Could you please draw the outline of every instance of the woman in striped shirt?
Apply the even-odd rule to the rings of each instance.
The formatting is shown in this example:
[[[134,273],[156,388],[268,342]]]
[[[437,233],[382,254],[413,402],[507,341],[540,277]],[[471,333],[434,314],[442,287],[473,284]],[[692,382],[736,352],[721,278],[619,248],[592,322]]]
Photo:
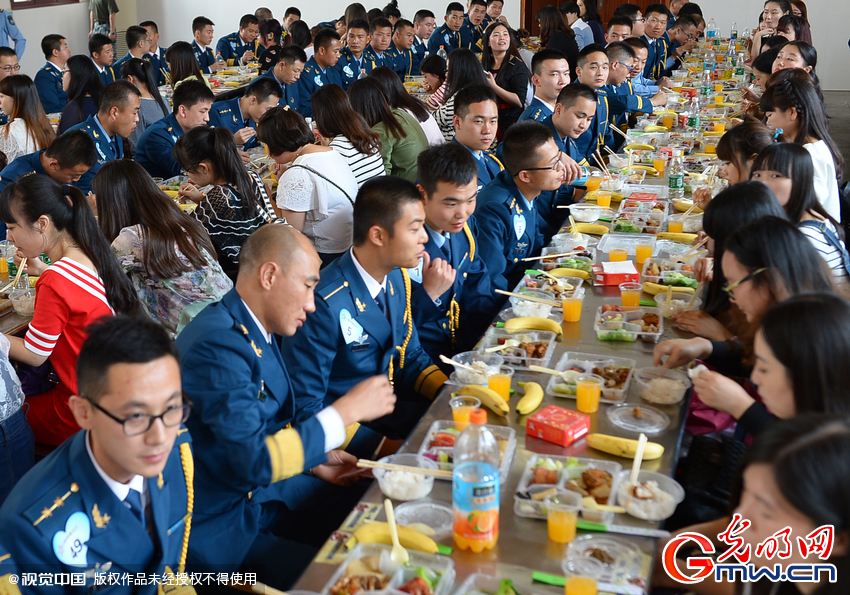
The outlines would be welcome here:
[[[35,264],[41,254],[46,253],[53,264],[42,271],[33,266],[28,270],[41,273],[37,284],[33,319],[24,339],[10,336],[10,359],[32,366],[40,366],[49,360],[59,383],[43,394],[26,397],[29,408],[26,416],[39,444],[58,445],[80,429],[67,403],[70,395],[77,393],[76,359],[87,336],[86,328],[100,318],[118,313],[139,314],[142,308],[129,280],[120,267],[109,245],[98,226],[89,204],[79,189],[67,185],[61,186],[45,175],[29,175],[12,182],[0,195],[0,218],[8,227],[7,237],[25,257]]]
[[[846,282],[848,273],[848,256],[839,225],[827,212],[815,193],[814,184],[814,167],[810,153],[801,145],[790,143],[778,143],[765,148],[756,158],[752,167],[751,179],[762,182],[771,188],[788,217],[809,240],[824,259],[838,281]]]

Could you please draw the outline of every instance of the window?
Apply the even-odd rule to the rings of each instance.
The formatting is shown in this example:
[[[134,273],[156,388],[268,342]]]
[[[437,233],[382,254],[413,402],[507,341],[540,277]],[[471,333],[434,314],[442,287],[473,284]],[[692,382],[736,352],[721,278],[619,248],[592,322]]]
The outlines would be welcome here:
[[[79,3],[81,0],[11,0],[11,10],[16,10],[34,8],[54,6]]]

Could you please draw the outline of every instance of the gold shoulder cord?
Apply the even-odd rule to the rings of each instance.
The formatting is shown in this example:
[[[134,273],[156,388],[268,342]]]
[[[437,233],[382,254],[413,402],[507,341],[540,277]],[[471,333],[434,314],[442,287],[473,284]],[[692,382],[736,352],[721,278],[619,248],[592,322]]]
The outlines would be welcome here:
[[[180,455],[187,491],[187,510],[186,519],[184,525],[184,531],[181,554],[179,559],[178,574],[182,575],[185,571],[185,566],[187,557],[191,527],[194,499],[193,476],[194,478],[194,463],[190,445],[187,441],[180,445]]]
[[[401,269],[404,283],[406,304],[403,319],[403,324],[408,324],[408,329],[407,334],[401,346],[395,346],[399,353],[399,369],[403,369],[404,365],[407,346],[412,336],[413,326],[411,304],[411,281],[408,273],[406,269]],[[388,374],[391,382],[393,381],[394,370],[393,361],[393,357],[390,358]]]

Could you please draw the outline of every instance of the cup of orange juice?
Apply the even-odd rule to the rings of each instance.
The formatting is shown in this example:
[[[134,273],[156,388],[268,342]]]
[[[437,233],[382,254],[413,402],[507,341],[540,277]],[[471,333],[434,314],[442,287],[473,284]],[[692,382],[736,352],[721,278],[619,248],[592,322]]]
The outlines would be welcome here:
[[[668,219],[668,232],[673,233],[683,233],[683,222],[681,218],[676,218],[676,216],[673,216]]]
[[[544,507],[547,511],[547,526],[549,539],[555,543],[566,544],[570,543],[575,539],[577,526],[578,512],[581,506],[581,497],[579,493],[568,490],[559,490],[556,494],[551,495],[544,499]]]
[[[622,306],[629,307],[639,307],[642,290],[642,285],[639,283],[633,283],[623,283],[619,285]]]
[[[602,176],[598,173],[594,173],[588,177],[585,186],[587,192],[592,192],[598,190],[603,180]]]
[[[597,205],[604,208],[609,208],[611,203],[612,193],[611,191],[598,191],[597,196]]]
[[[657,154],[653,159],[653,166],[657,171],[659,176],[663,176],[665,171],[667,162],[666,155],[662,154]]]
[[[8,270],[7,251],[13,255],[16,250],[15,245],[11,243],[4,240],[0,242],[0,274],[8,274]]]
[[[601,376],[594,374],[581,374],[576,377],[577,395],[577,401],[576,406],[578,411],[584,413],[594,413],[598,411],[602,388],[604,380]]]
[[[627,260],[627,251],[620,249],[614,249],[609,252],[609,262],[619,262]]]
[[[512,375],[503,372],[507,369],[503,368],[501,373],[490,375],[488,378],[488,387],[502,397],[506,402],[510,402],[511,378]]]
[[[636,246],[636,261],[638,269],[642,269],[643,265],[652,255],[653,250],[653,246],[649,244],[640,244]]]
[[[716,132],[725,132],[726,128],[726,123],[724,122],[715,122],[713,125],[713,131]]]
[[[565,595],[597,595],[598,591],[597,581],[601,581],[606,569],[604,563],[597,559],[587,556],[569,555],[562,563],[561,568],[566,578],[565,585]]]
[[[719,93],[723,93],[724,88],[724,84],[722,83],[716,83],[714,86],[715,92],[719,94]]]
[[[465,396],[452,398],[449,402],[452,409],[452,413],[455,429],[461,431],[468,427],[470,420],[471,411],[481,406],[480,400],[474,397]]]
[[[672,130],[674,126],[676,118],[675,115],[664,115],[662,118],[662,125],[669,130]]]
[[[714,97],[715,103],[716,104],[721,104],[725,102],[725,96],[723,95],[718,95]]]
[[[716,144],[712,143],[708,143],[710,144],[705,144],[705,152],[708,154],[715,154],[716,152]]]
[[[580,321],[583,301],[580,297],[563,298],[562,302],[564,321],[571,323]]]

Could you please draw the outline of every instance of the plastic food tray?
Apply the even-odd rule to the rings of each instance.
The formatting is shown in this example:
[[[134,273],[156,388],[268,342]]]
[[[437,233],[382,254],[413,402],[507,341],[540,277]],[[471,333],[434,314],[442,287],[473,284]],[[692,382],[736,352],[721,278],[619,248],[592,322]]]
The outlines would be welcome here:
[[[669,196],[669,188],[663,185],[645,184],[626,184],[623,189],[623,193],[627,198],[634,193],[647,193],[656,194],[658,199],[667,199]]]
[[[498,438],[507,439],[507,445],[503,453],[500,468],[500,477],[502,482],[506,482],[517,444],[516,431],[512,428],[487,424],[486,427]],[[439,431],[454,430],[454,422],[450,420],[437,420],[432,423],[417,453],[422,456],[428,453],[435,454],[441,452],[453,453],[453,448],[441,447],[429,448],[429,443]],[[438,463],[439,467],[443,470],[452,471],[453,463]],[[437,478],[445,481],[449,478]]]
[[[641,229],[641,233],[654,235],[664,230],[664,224],[666,220],[666,215],[662,213],[654,213],[646,211],[637,212],[633,210],[630,210],[619,213],[611,224],[611,231],[616,234],[623,233],[635,233],[633,232],[621,232],[617,231],[617,222],[626,220],[636,227]]]
[[[410,557],[410,562],[408,566],[404,566],[395,571],[391,577],[386,589],[398,589],[415,577],[417,567],[426,567],[441,574],[439,582],[434,590],[433,595],[449,595],[453,586],[455,575],[454,561],[450,558],[440,555],[430,555],[412,550],[408,550]],[[351,562],[359,559],[376,556],[380,556],[382,551],[390,552],[392,547],[373,543],[363,543],[356,546],[341,565],[337,569],[326,584],[321,593],[327,595],[338,580],[344,576]]]
[[[546,342],[547,346],[544,356],[540,358],[529,358],[516,352],[523,353],[519,348],[509,348],[500,352],[506,364],[518,369],[527,369],[528,364],[547,367],[555,350],[556,333],[545,331],[512,330],[492,327],[486,332],[477,351],[483,353],[487,348],[499,346],[499,339],[513,339],[522,340],[522,337],[527,337],[534,342]]]
[[[186,176],[179,175],[164,180],[158,184],[158,187],[163,190],[173,190],[172,184],[178,183],[182,185],[183,184],[188,183],[190,177]]]
[[[566,252],[571,251],[580,246],[584,247],[589,252],[594,253],[599,243],[600,239],[584,234],[579,234],[580,238],[575,238],[568,230],[570,226],[568,221],[562,233],[557,234],[552,237],[552,247],[558,248],[558,252]],[[614,213],[609,210],[604,210],[603,217]]]
[[[679,272],[693,279],[694,275],[692,271],[682,271],[682,269],[685,264],[671,259],[660,259],[654,257],[646,260],[642,272],[642,279],[644,282],[661,283],[662,276],[647,275],[647,272],[652,264],[657,264],[662,268],[662,272],[667,271],[672,271]]]
[[[635,360],[631,359],[576,352],[566,352],[560,359],[554,369],[562,371],[571,369],[575,367],[583,369],[587,373],[592,373],[593,367],[605,367],[609,366],[622,367],[628,367],[630,371],[622,389],[603,388],[602,392],[601,401],[612,403],[619,403],[624,401],[628,391],[636,364]],[[553,397],[575,399],[575,395],[566,394],[555,392],[555,386],[564,381],[559,377],[552,375],[546,387],[546,394]]]
[[[664,215],[668,215],[674,210],[671,203],[664,199],[659,199],[655,201],[642,201],[627,199],[620,202],[619,212],[626,212],[649,213],[653,211],[652,207],[656,205],[662,207]]]
[[[543,258],[538,261],[538,268],[548,271],[558,268],[578,268],[591,274],[592,270],[593,258],[578,256],[557,257],[554,263],[545,262]],[[566,252],[559,247],[548,247],[542,249],[541,256],[545,256],[548,254],[558,254]],[[577,261],[584,264],[577,265],[573,262],[572,265],[567,263],[571,261]],[[592,255],[594,251],[590,251]]]
[[[618,485],[618,476],[623,467],[618,462],[595,459],[538,455],[533,455],[529,460],[523,472],[514,497],[514,514],[528,518],[546,519],[545,509],[542,501],[520,498],[518,494],[528,491],[530,487],[533,493],[536,489],[543,490],[554,487],[565,489],[565,484],[570,478],[569,468],[559,470],[557,484],[532,484],[533,471],[538,461],[548,459],[566,464],[568,458],[578,461],[582,471],[589,467],[606,471],[612,475],[612,485],[608,503],[612,504]],[[602,511],[581,507],[581,517],[590,522],[610,525],[615,513]],[[580,476],[579,472],[576,477]]]
[[[576,292],[583,286],[584,280],[579,277],[560,277],[559,280],[572,286],[572,290],[563,289],[563,294],[556,294],[552,291],[551,286],[546,285],[543,290],[553,294],[556,301],[564,299],[566,297],[573,297]],[[527,284],[534,276],[530,274],[526,274],[516,288],[515,292],[520,292],[527,288]],[[538,285],[544,285],[539,280]],[[541,276],[545,280],[547,280],[546,276]],[[550,278],[548,281],[554,282]],[[541,289],[539,287],[535,289]]]
[[[647,307],[633,308],[620,307],[621,311],[611,311],[603,312],[603,305],[596,310],[596,317],[594,323],[594,329],[597,333],[598,340],[617,340],[603,338],[603,333],[618,329],[615,327],[607,326],[613,324],[611,322],[604,323],[599,321],[607,321],[607,319],[612,318],[619,314],[623,316],[622,324],[628,325],[623,329],[629,333],[635,332],[636,336],[645,342],[650,342],[654,343],[658,341],[664,330],[664,320],[660,309]],[[640,325],[632,323],[632,321],[639,319],[646,313],[656,314],[659,318],[658,331],[653,333],[645,332],[640,329]],[[637,329],[631,328],[637,326]]]
[[[636,256],[636,245],[653,245],[653,251],[652,256],[657,256],[659,248],[657,244],[657,238],[652,234],[635,234],[613,233],[604,235],[598,246],[598,251],[604,253],[610,253],[611,250],[618,249],[625,250],[628,256]]]

